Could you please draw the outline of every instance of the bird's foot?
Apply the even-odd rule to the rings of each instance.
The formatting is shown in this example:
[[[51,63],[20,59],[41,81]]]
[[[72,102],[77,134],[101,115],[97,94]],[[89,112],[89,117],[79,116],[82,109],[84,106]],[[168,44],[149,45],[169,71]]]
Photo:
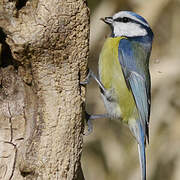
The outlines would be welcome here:
[[[93,129],[93,125],[92,120],[98,119],[109,118],[111,117],[107,114],[99,114],[91,115],[86,112],[85,111],[85,116],[88,129],[88,131],[84,133],[86,134],[84,135],[88,135],[92,133]]]
[[[91,120],[91,115],[86,112],[85,111],[85,115],[87,126],[87,132],[84,133],[85,136],[86,134],[86,136],[92,133],[93,129],[92,118]]]
[[[90,80],[92,76],[91,77],[92,71],[89,69],[88,75],[87,75],[85,80],[79,83],[82,85],[86,85],[89,84]]]

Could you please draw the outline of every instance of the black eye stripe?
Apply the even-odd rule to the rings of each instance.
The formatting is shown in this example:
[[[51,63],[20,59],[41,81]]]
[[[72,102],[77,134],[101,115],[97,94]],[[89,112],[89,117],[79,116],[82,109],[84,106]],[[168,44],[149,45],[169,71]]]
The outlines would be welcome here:
[[[145,25],[138,21],[134,19],[132,19],[128,17],[119,17],[115,19],[112,19],[116,22],[120,22],[127,23],[129,22],[134,23],[140,25],[144,27]]]
[[[131,21],[133,20],[127,17],[122,17],[124,18],[119,17],[120,18],[113,19],[115,20],[113,21],[126,23]]]

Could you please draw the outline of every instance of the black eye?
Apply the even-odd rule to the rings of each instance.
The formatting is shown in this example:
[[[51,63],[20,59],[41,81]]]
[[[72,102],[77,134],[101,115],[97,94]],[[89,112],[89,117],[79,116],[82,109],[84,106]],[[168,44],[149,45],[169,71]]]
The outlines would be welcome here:
[[[126,23],[130,21],[130,19],[126,17],[123,17],[122,20],[125,24]]]

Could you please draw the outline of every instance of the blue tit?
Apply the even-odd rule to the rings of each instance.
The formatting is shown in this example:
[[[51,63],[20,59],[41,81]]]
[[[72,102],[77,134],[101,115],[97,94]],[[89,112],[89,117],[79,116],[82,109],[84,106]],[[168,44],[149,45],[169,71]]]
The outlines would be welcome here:
[[[142,180],[146,180],[146,152],[145,154],[146,141],[149,141],[149,121],[150,113],[151,95],[150,90],[151,86],[149,68],[149,59],[152,47],[153,33],[149,25],[145,19],[136,13],[128,11],[120,11],[120,12],[111,17],[106,17],[102,20],[109,25],[112,31],[111,36],[107,38],[100,53],[99,62],[99,78],[96,78],[92,72],[89,74],[98,82],[107,113],[106,117],[113,119],[118,119],[127,124],[130,130],[137,141],[138,146]],[[93,119],[103,117],[102,115],[91,115],[88,119]]]
[[[149,121],[150,113],[151,95],[150,90],[151,86],[149,68],[149,59],[152,47],[153,33],[149,25],[145,19],[138,14],[128,11],[122,11],[111,17],[107,17],[102,20],[109,25],[112,31],[111,36],[106,39],[99,58],[99,79],[104,88],[100,90],[102,95],[106,109],[110,118],[115,119],[120,119],[127,124],[138,143],[139,155],[142,180],[146,180],[146,155],[145,153],[146,139],[149,143]]]

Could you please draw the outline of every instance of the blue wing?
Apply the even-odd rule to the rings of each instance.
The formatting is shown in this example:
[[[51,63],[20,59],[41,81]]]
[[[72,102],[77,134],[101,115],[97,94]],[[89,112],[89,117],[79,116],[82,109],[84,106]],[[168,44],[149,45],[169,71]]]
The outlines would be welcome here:
[[[150,103],[151,99],[150,92],[150,85],[149,64],[149,59],[151,48],[151,44],[145,44],[145,42],[140,42],[127,39],[123,38],[124,39],[120,40],[118,51],[119,62],[120,62],[124,76],[128,89],[132,92],[139,114],[139,118],[144,134],[148,141],[149,141],[149,133],[148,129],[150,110]]]

